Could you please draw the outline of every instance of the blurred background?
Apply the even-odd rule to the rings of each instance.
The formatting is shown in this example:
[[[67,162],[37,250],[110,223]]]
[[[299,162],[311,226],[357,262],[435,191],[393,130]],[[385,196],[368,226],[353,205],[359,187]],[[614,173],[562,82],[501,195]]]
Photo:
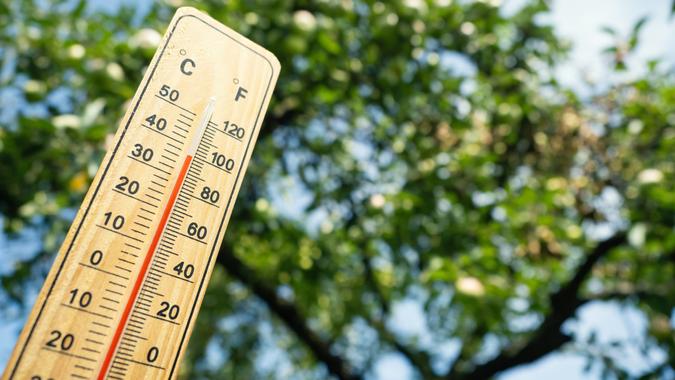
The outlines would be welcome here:
[[[180,373],[184,379],[675,379],[675,156],[674,5],[672,1],[399,0],[395,1],[328,0],[320,1],[108,1],[0,0],[0,337],[0,369],[5,364],[54,257],[124,111],[177,5],[193,5],[275,53],[283,69]]]

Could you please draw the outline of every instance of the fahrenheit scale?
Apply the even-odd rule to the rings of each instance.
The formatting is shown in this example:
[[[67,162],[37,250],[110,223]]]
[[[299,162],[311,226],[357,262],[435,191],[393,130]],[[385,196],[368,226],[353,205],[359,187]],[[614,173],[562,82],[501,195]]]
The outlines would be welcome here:
[[[237,195],[280,69],[279,63],[272,54],[206,15],[191,8],[180,8],[174,17],[115,136],[115,143],[106,156],[67,235],[4,372],[3,379],[57,380],[68,379],[171,379],[177,377],[177,366],[185,349]]]

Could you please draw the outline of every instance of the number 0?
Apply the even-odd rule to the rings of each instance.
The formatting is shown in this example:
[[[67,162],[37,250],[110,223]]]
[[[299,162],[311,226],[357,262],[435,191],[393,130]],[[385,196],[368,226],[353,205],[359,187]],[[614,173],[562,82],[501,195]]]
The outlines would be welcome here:
[[[96,250],[92,252],[92,253],[89,260],[91,264],[95,266],[99,264],[100,264],[101,261],[103,257],[103,255],[102,251],[98,250]]]
[[[157,359],[159,353],[159,349],[157,347],[153,346],[148,350],[147,357],[147,361],[151,363],[155,362]]]

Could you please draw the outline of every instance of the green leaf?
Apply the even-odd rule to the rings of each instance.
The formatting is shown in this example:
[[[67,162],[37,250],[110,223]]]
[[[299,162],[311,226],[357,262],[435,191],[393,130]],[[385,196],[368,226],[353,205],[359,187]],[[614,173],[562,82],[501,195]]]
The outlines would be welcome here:
[[[638,20],[634,25],[632,29],[631,33],[629,37],[629,49],[632,50],[637,46],[639,39],[639,34],[641,30],[648,20],[648,16],[644,16]]]

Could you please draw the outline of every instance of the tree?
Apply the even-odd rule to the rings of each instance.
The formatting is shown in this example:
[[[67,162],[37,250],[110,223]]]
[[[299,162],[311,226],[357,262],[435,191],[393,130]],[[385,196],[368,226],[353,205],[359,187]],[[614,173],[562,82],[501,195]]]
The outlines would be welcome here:
[[[675,365],[675,338],[671,316],[675,302],[675,197],[673,171],[675,86],[671,69],[654,60],[643,77],[595,86],[591,97],[582,97],[557,82],[553,71],[564,59],[568,48],[548,25],[538,21],[548,10],[547,1],[532,1],[510,14],[487,2],[364,1],[296,2],[285,0],[223,3],[213,0],[194,5],[277,54],[282,64],[281,76],[242,190],[182,370],[185,378],[311,378],[364,379],[382,353],[395,352],[405,357],[419,379],[486,379],[564,348],[578,350],[609,377],[667,378]],[[27,2],[0,3],[1,48],[5,59],[1,77],[0,208],[7,234],[39,234],[44,241],[37,253],[27,259],[15,259],[14,269],[2,277],[4,306],[19,305],[40,282],[102,157],[107,136],[113,132],[176,5],[155,4],[146,16],[131,8],[111,13],[96,11],[85,2]],[[563,326],[585,303],[613,299],[640,310],[649,320],[645,348],[659,348],[667,357],[646,373],[634,374],[610,353],[631,341],[601,348],[597,342],[576,340]],[[420,306],[429,334],[415,337],[391,326],[397,306],[407,302]],[[615,71],[625,69],[625,58],[637,45],[642,21],[629,36],[607,50]],[[272,347],[283,350],[283,356],[269,354]]]

